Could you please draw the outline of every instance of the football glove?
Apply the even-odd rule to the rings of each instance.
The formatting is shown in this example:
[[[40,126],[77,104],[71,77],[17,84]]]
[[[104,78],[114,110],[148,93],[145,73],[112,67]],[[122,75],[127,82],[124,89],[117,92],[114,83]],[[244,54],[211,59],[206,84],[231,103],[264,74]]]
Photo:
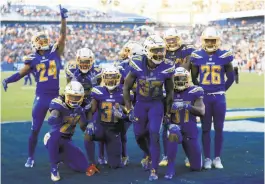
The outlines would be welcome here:
[[[122,108],[120,106],[116,107],[118,106],[113,106],[113,112],[114,116],[120,119],[126,118],[125,117],[125,113],[124,115]]]
[[[68,18],[67,12],[69,11],[65,8],[62,8],[60,4],[59,6],[60,10],[61,18],[64,19]]]
[[[8,88],[6,80],[4,79],[2,82],[3,87],[5,91],[7,91],[7,87]]]
[[[191,105],[189,104],[188,104],[181,102],[176,102],[172,104],[172,106],[171,110],[175,111],[178,110],[185,109],[190,110],[191,109]]]

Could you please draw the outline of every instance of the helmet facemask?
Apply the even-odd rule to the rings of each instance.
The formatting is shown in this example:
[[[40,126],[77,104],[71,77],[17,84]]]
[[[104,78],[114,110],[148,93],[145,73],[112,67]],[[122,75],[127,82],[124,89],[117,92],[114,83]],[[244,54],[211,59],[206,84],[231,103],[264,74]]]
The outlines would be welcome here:
[[[35,48],[37,50],[48,50],[49,48],[50,43],[50,39],[49,39],[48,35],[47,35],[43,33],[33,37],[32,40],[32,44],[33,48]]]
[[[94,62],[94,58],[90,57],[88,58],[84,58],[78,57],[77,60],[77,64],[79,69],[82,73],[86,73],[90,70],[91,70],[92,67]]]
[[[172,37],[167,37],[164,39],[166,43],[167,50],[171,51],[175,51],[180,48],[181,44],[181,40],[179,36],[170,36]]]
[[[202,47],[205,51],[209,52],[213,52],[217,50],[220,46],[220,38],[202,38]]]
[[[188,75],[187,75],[178,74],[174,76],[174,89],[178,91],[182,91],[188,88],[189,86],[189,79]]]
[[[152,49],[151,47],[148,51],[148,54],[147,55],[148,59],[152,60],[153,63],[158,65],[159,64],[160,64],[164,61],[166,53],[166,49],[163,47],[154,47]]]
[[[106,72],[102,74],[102,79],[103,85],[107,87],[107,89],[112,90],[114,90],[118,85],[119,87],[121,76],[121,74],[119,73],[110,72]]]
[[[74,108],[75,108],[81,105],[83,101],[84,97],[84,95],[74,94],[66,93],[65,96],[65,102],[69,107]]]

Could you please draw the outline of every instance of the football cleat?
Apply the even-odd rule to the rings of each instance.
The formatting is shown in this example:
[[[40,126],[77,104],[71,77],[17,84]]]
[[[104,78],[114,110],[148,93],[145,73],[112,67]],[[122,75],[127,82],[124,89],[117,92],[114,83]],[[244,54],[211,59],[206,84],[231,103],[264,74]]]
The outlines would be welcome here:
[[[128,165],[129,161],[129,157],[128,156],[126,157],[122,157],[122,163],[124,166]]]
[[[204,161],[204,168],[207,169],[211,169],[212,167],[212,160],[210,158],[206,158]]]
[[[223,169],[223,165],[222,165],[220,157],[216,157],[213,161],[213,166],[218,169]]]
[[[29,157],[26,162],[25,165],[25,167],[29,168],[30,166],[32,168],[34,165],[34,159],[30,157]]]
[[[149,181],[153,181],[158,179],[158,176],[155,169],[152,169],[149,177]]]
[[[91,164],[87,169],[86,174],[87,176],[91,176],[95,174],[96,172],[99,173],[100,173],[99,169],[95,166],[97,165]]]
[[[98,164],[101,165],[106,165],[108,163],[106,158],[105,157],[101,158],[99,156],[98,160]]]
[[[184,161],[185,162],[185,166],[188,167],[190,167],[190,163],[188,158],[186,157]]]
[[[163,177],[166,179],[171,180],[173,178],[174,174],[172,173],[168,173]]]
[[[141,160],[141,164],[142,166],[145,170],[149,170],[150,168],[151,162],[149,156],[147,156]]]
[[[59,173],[58,168],[51,168],[51,180],[55,182],[60,180],[60,176]]]
[[[160,161],[159,166],[164,166],[164,167],[168,165],[168,161],[167,156],[163,156],[162,160]]]

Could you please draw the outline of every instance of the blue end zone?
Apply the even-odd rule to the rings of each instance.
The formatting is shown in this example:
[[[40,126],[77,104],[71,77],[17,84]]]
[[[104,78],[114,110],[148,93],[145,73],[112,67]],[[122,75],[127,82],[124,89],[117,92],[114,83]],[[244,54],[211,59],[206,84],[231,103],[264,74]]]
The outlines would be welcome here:
[[[191,172],[184,165],[184,155],[181,147],[177,156],[176,169],[177,175],[171,182],[164,179],[165,168],[159,168],[159,180],[151,183],[168,184],[184,183],[191,184],[222,184],[226,183],[233,184],[259,184],[264,183],[264,134],[261,132],[224,132],[224,144],[222,160],[224,165],[224,170],[218,170],[214,169],[209,171],[195,172]],[[31,123],[11,123],[9,124],[2,124],[2,183],[7,184],[43,184],[52,183],[50,179],[50,169],[47,151],[43,144],[43,136],[48,130],[48,126],[45,122],[40,135],[36,152],[35,167],[30,169],[23,167],[27,157],[27,151],[28,137],[30,130]],[[62,179],[59,183],[66,184],[86,184],[90,183],[101,184],[143,184],[148,183],[149,172],[144,172],[139,163],[142,157],[142,153],[136,144],[131,126],[128,133],[128,151],[130,158],[130,165],[124,169],[110,170],[107,168],[102,168],[101,173],[92,177],[88,177],[81,173],[76,173],[63,166],[59,168]],[[75,143],[84,151],[82,132],[78,130],[73,138]],[[212,131],[212,137],[214,136]]]

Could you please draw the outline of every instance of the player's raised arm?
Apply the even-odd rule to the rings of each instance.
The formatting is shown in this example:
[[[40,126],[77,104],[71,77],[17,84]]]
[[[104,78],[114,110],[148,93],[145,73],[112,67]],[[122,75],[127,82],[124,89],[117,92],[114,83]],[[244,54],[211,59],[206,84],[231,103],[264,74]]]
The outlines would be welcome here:
[[[235,77],[232,63],[231,62],[229,63],[224,66],[225,68],[226,75],[227,79],[225,83],[225,89],[226,91],[230,88],[233,83],[235,79]]]
[[[130,71],[125,80],[125,82],[123,88],[123,94],[125,106],[126,109],[129,110],[131,109],[131,105],[130,90],[131,90],[136,79],[136,76],[131,72]]]
[[[69,11],[65,8],[62,8],[61,5],[59,5],[61,17],[61,23],[60,36],[58,40],[58,54],[61,55],[62,55],[65,47],[66,33],[66,18],[68,17],[67,12]]]
[[[171,108],[173,102],[174,86],[174,80],[173,75],[172,77],[167,79],[165,82],[166,98],[166,114],[170,114]]]

